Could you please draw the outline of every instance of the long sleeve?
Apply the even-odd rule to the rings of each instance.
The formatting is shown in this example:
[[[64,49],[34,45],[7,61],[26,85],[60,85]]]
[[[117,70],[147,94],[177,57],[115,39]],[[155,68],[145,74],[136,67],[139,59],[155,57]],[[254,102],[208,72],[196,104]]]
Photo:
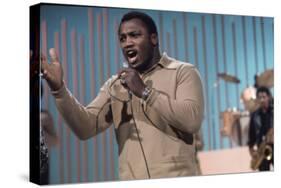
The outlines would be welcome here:
[[[110,126],[112,122],[112,113],[110,103],[110,98],[107,92],[107,86],[109,82],[108,80],[101,89],[97,97],[86,107],[79,103],[66,87],[65,84],[59,91],[53,92],[58,110],[68,125],[72,130],[80,139],[84,140],[89,138],[101,132]]]
[[[179,70],[177,74],[176,99],[173,99],[163,92],[158,91],[153,88],[150,95],[146,101],[146,105],[151,108],[155,110],[159,115],[165,119],[166,123],[180,130],[191,134],[197,132],[200,128],[203,117],[204,109],[204,101],[202,84],[200,76],[198,72],[194,67],[182,66]]]

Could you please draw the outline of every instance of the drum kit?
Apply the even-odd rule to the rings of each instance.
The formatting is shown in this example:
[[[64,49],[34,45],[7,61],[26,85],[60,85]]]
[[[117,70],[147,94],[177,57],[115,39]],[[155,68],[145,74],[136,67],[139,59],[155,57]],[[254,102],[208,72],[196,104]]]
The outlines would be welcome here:
[[[220,113],[221,131],[221,136],[228,136],[232,141],[241,146],[247,144],[248,138],[248,133],[250,118],[250,114],[259,108],[259,103],[256,97],[256,88],[263,86],[269,88],[273,88],[274,82],[274,73],[273,69],[269,69],[260,74],[255,76],[255,86],[251,86],[244,89],[240,96],[240,99],[244,106],[244,111],[240,111],[234,108],[226,110]],[[238,84],[241,82],[237,77],[224,73],[218,73],[218,77],[227,82]]]

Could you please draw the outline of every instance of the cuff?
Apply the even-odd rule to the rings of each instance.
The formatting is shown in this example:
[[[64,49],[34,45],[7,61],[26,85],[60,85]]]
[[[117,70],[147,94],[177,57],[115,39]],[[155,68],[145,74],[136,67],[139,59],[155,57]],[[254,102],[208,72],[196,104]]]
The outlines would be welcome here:
[[[53,91],[51,89],[51,94],[56,98],[61,98],[67,93],[67,89],[64,82],[63,83],[60,89]]]

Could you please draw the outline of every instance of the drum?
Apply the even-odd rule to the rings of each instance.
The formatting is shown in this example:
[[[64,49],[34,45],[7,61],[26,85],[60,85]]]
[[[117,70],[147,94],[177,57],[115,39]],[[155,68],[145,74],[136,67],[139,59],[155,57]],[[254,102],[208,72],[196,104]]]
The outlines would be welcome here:
[[[243,90],[242,94],[241,95],[241,100],[243,103],[245,110],[250,111],[248,112],[253,112],[258,109],[259,105],[257,100],[256,97],[256,88],[255,88],[251,86],[252,87],[249,87]]]
[[[221,132],[222,136],[226,136],[230,138],[233,143],[234,144],[238,146],[242,146],[247,144],[248,140],[248,132],[250,119],[250,115],[249,111],[242,111],[244,112],[229,110],[227,111],[221,112],[221,118],[220,116],[221,124]]]
[[[239,119],[240,115],[241,114],[237,111],[229,110],[225,110],[227,111],[221,112],[220,116],[221,124],[221,129],[220,131],[222,136],[229,136],[229,138],[232,134],[233,127]]]
[[[242,111],[244,112],[240,112],[240,116],[234,127],[233,125],[232,129],[231,140],[235,143],[240,146],[244,146],[247,145],[248,139],[249,129],[250,117],[250,113],[247,111]]]

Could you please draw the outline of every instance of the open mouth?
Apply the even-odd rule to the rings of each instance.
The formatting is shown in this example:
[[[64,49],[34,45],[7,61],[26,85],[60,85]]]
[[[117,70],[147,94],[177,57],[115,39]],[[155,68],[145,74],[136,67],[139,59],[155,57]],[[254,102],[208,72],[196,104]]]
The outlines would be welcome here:
[[[135,50],[128,50],[126,53],[127,58],[129,63],[135,63],[135,62],[137,58],[137,51]]]

